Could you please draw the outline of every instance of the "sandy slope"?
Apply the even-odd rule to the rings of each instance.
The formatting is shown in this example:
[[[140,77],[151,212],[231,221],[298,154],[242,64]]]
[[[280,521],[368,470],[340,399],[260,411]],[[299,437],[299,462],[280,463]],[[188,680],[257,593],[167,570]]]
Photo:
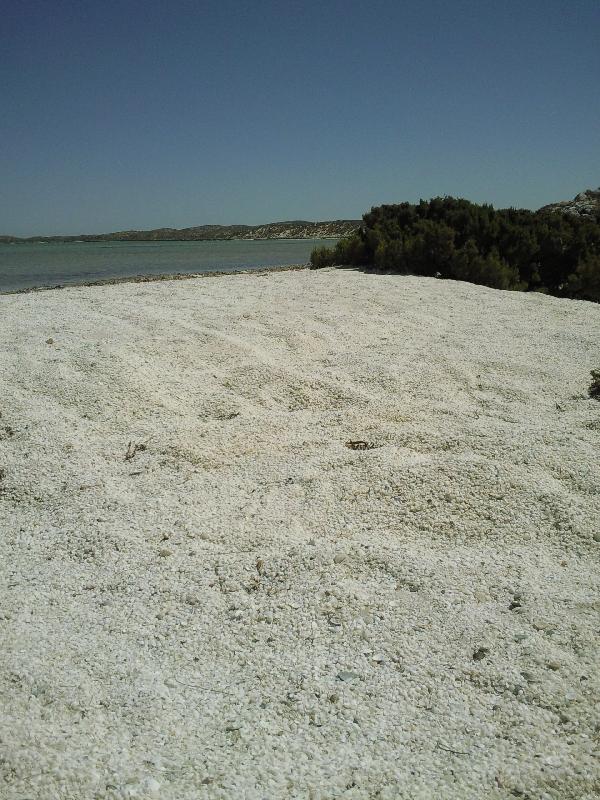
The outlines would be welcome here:
[[[0,798],[5,799],[159,798],[165,800],[216,798],[546,798],[588,800],[600,797],[598,675],[600,512],[600,404],[586,396],[590,368],[600,366],[600,307],[537,295],[503,293],[462,283],[325,270],[67,290],[0,298],[0,468],[4,469],[0,502],[0,687],[3,715],[0,733]],[[377,447],[355,452],[344,445],[357,438]],[[129,443],[146,445],[127,461]]]

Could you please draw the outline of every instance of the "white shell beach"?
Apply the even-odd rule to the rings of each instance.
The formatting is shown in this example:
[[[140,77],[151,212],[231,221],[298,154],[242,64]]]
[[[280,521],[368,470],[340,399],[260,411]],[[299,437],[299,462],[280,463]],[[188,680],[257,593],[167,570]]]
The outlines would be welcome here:
[[[327,269],[74,288],[0,297],[0,698],[0,794],[2,800],[159,798],[165,800],[296,798],[315,800],[470,799],[591,800],[600,796],[599,711],[600,403],[587,395],[591,369],[600,367],[600,306],[537,294],[503,292],[458,282]]]

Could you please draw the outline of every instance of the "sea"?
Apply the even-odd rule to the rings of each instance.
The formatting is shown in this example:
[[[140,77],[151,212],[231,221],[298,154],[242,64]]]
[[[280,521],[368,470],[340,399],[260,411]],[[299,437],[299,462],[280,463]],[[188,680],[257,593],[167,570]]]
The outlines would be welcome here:
[[[182,273],[229,272],[241,269],[252,269],[308,263],[311,251],[316,247],[335,244],[335,240],[305,239],[294,239],[270,240],[180,241],[137,242],[106,242],[30,243],[0,244],[0,292],[34,288],[81,284],[109,279]]]

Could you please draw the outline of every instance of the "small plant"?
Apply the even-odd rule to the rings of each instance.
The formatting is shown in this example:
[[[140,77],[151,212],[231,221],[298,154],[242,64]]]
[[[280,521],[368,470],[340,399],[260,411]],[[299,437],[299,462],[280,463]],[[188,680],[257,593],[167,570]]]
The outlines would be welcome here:
[[[590,397],[600,401],[600,369],[591,371],[592,381],[589,388],[588,392]]]

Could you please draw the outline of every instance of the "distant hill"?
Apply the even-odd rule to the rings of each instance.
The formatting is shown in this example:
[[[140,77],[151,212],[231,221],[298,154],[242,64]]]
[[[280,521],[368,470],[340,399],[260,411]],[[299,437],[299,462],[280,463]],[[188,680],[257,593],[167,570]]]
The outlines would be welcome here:
[[[560,212],[581,217],[586,217],[594,219],[600,219],[600,187],[595,190],[586,190],[580,193],[572,200],[561,201],[544,206],[538,210],[545,211]]]
[[[23,238],[8,236],[0,236],[0,242],[6,243],[29,242],[116,241],[186,241],[248,239],[290,239],[339,238],[347,236],[356,231],[362,224],[362,220],[339,220],[319,222],[301,221],[297,220],[264,224],[255,226],[241,225],[223,226],[219,225],[205,225],[180,229],[172,228],[163,228],[148,230],[131,230],[100,234],[87,234],[68,236],[38,236]]]

